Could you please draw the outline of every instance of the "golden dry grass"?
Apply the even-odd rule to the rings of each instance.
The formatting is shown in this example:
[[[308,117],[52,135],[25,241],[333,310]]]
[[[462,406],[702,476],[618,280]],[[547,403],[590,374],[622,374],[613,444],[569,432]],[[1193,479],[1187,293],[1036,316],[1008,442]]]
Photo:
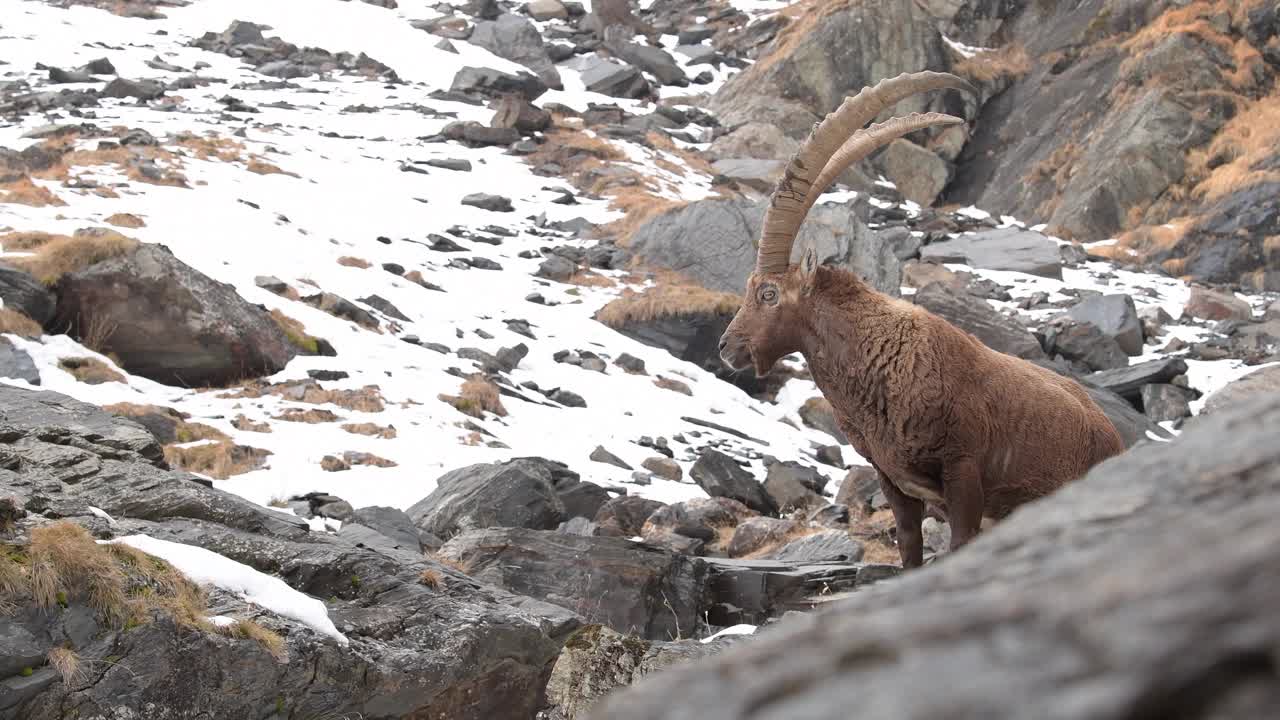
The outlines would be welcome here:
[[[297,178],[299,176],[295,173],[286,171],[275,165],[259,158],[255,157],[250,159],[246,165],[246,169],[250,172],[262,175],[279,174]]]
[[[58,672],[64,683],[69,686],[77,682],[83,677],[80,657],[74,650],[64,647],[58,647],[48,651],[47,658],[50,666]]]
[[[70,240],[68,236],[35,231],[27,231],[19,232],[15,231],[0,235],[0,246],[7,252],[26,251],[35,250],[56,239]]]
[[[18,311],[5,307],[0,307],[0,334],[11,334],[30,339],[39,339],[43,334],[43,328],[28,316]]]
[[[320,405],[325,404],[332,404],[351,411],[373,413],[382,412],[385,407],[378,385],[367,385],[358,389],[325,389],[317,383],[292,381],[273,384],[254,382],[248,382],[241,387],[217,396],[224,399],[258,398],[271,394],[288,397],[291,401]],[[301,385],[303,389],[299,396],[296,389]]]
[[[464,381],[457,396],[442,394],[437,397],[442,401],[451,405],[460,412],[482,420],[486,411],[501,417],[507,414],[501,402],[499,390],[496,385],[481,375],[473,375]]]
[[[444,582],[442,573],[432,568],[426,568],[420,573],[419,582],[423,585],[435,590],[441,588]]]
[[[344,431],[354,434],[376,437],[384,439],[393,439],[397,437],[397,429],[393,426],[381,426],[374,423],[348,423],[341,426]]]
[[[271,452],[263,449],[226,442],[211,442],[186,448],[170,444],[164,448],[165,460],[176,469],[201,474],[217,479],[225,479],[257,469],[263,465]]]
[[[86,231],[78,231],[73,237],[55,236],[38,246],[35,255],[9,259],[10,263],[28,272],[46,285],[53,285],[65,274],[76,272],[98,263],[134,251],[139,242],[110,229],[95,229]]]
[[[685,316],[708,313],[731,315],[736,312],[740,304],[739,295],[710,290],[692,284],[674,283],[667,281],[641,292],[628,289],[621,296],[604,306],[596,315],[596,320],[613,328],[619,328],[632,323],[647,322],[660,318]]]
[[[273,431],[269,423],[263,422],[255,422],[243,414],[240,414],[232,420],[232,426],[238,430],[247,432],[270,433]]]
[[[0,204],[19,204],[34,207],[59,206],[65,206],[66,202],[62,200],[50,190],[34,183],[31,178],[25,176],[15,180],[0,184]]]
[[[261,644],[278,662],[286,662],[288,658],[287,645],[284,639],[278,634],[250,620],[241,619],[219,629],[222,633],[232,637],[252,640]]]
[[[134,229],[138,228],[145,227],[146,223],[143,219],[135,215],[128,213],[116,213],[104,219],[106,223],[116,226]]]
[[[286,315],[280,309],[272,309],[269,314],[272,319],[285,335],[289,342],[304,353],[314,355],[319,353],[319,342],[317,338],[308,334],[300,321]]]
[[[273,418],[278,420],[308,424],[318,424],[336,422],[343,418],[328,410],[319,408],[306,409],[298,408],[287,408]]]
[[[24,589],[38,607],[48,609],[67,604],[72,598],[82,598],[111,626],[122,626],[130,614],[126,589],[126,578],[121,568],[84,528],[72,522],[65,520],[31,530],[31,541],[26,550],[27,560]]]
[[[807,0],[787,6],[779,13],[792,21],[780,31],[760,59],[743,73],[749,77],[756,77],[766,72],[779,62],[791,56],[797,46],[812,34],[815,29],[823,25],[829,16],[848,8],[853,4],[852,0]]]
[[[609,208],[623,212],[624,216],[601,227],[603,233],[612,238],[621,246],[626,247],[635,231],[657,216],[684,207],[687,203],[659,196],[654,190],[643,185],[620,186],[606,189],[602,194],[610,200]]]
[[[1280,91],[1247,104],[1221,130],[1207,148],[1196,150],[1189,154],[1189,177],[1198,180],[1191,190],[1194,196],[1207,202],[1212,202],[1242,189],[1264,182],[1280,182],[1280,171],[1253,169],[1261,162],[1273,156],[1280,145]]]
[[[337,263],[342,266],[351,267],[362,269],[366,269],[372,266],[370,262],[361,258],[350,256],[343,256],[338,258]]]
[[[432,561],[455,570],[465,575],[470,575],[469,567],[460,561],[443,555],[438,552],[427,552],[423,555]]]
[[[110,382],[126,382],[125,376],[117,372],[104,362],[96,358],[86,357],[68,357],[59,359],[58,367],[69,373],[79,381],[87,384],[94,385]]]
[[[982,51],[956,62],[951,71],[961,77],[980,83],[990,83],[998,80],[1020,78],[1032,70],[1034,61],[1021,43],[1010,43],[1001,47]]]
[[[652,383],[657,387],[666,390],[680,393],[689,396],[693,395],[691,388],[684,382],[663,376],[659,375]]]

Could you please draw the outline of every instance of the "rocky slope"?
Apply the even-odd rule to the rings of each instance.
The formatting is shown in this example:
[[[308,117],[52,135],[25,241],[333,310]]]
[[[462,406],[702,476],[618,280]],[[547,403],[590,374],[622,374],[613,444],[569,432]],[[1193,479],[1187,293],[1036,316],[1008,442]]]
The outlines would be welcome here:
[[[970,129],[901,141],[848,174],[815,208],[802,236],[829,263],[852,267],[882,290],[925,306],[997,348],[1083,380],[1145,464],[1213,447],[1224,425],[1167,445],[1185,429],[1279,387],[1280,308],[1271,287],[1270,150],[1261,127],[1274,79],[1275,16],[1263,4],[1082,2],[1073,13],[1032,2],[684,0],[441,4],[312,0],[99,3],[0,1],[0,532],[0,717],[193,716],[578,718],[614,688],[700,656],[754,647],[741,634],[883,584],[890,595],[921,585],[962,595],[946,567],[999,574],[1007,583],[1071,583],[1072,559],[1172,525],[1085,529],[1052,541],[1067,559],[1033,570],[1017,557],[975,550],[898,582],[891,518],[867,465],[845,441],[797,357],[763,380],[726,371],[714,348],[749,270],[765,193],[797,140],[845,95],[900,70],[951,69],[981,86],[979,99],[942,94],[901,109],[941,109],[971,119]],[[1038,553],[1082,496],[1069,494],[1005,531]],[[1227,443],[1198,459],[1209,473],[1248,453]],[[946,549],[947,525],[928,522],[929,554]],[[1197,496],[1170,495],[1166,508],[1196,512]],[[835,708],[824,692],[804,707]]]

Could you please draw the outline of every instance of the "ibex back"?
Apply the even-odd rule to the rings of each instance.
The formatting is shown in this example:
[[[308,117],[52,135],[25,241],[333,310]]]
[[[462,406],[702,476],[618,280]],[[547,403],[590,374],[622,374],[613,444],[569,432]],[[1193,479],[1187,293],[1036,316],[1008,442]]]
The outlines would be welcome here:
[[[936,507],[950,523],[952,551],[972,539],[986,521],[999,520],[1021,504],[1049,493],[1125,447],[1113,424],[1079,384],[1037,365],[996,351],[927,310],[876,291],[851,272],[820,266],[811,247],[796,266],[789,264],[795,238],[807,211],[842,171],[894,139],[929,126],[963,124],[960,118],[938,113],[914,114],[862,128],[881,111],[913,93],[949,88],[973,92],[966,82],[950,74],[923,72],[885,80],[853,97],[819,123],[791,161],[775,190],[766,213],[756,263],[739,310],[720,342],[722,360],[736,369],[752,367],[763,376],[783,356],[799,351],[853,447],[876,468],[881,486],[893,512],[903,566],[919,566],[923,560],[922,522],[927,504]]]

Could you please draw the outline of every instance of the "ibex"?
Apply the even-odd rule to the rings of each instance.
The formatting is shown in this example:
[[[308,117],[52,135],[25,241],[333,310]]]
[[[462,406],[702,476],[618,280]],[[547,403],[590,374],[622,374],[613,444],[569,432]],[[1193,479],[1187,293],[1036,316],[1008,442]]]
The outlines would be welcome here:
[[[1080,385],[1047,369],[988,348],[975,337],[922,308],[876,291],[851,272],[819,265],[813,247],[804,252],[798,267],[789,265],[795,238],[808,210],[841,172],[896,138],[932,126],[963,124],[963,119],[940,113],[915,113],[862,128],[882,110],[913,94],[946,88],[974,92],[967,82],[946,73],[922,72],[890,78],[848,99],[814,128],[779,180],[765,215],[756,261],[740,308],[720,341],[720,356],[729,366],[763,375],[782,357],[798,351],[854,448],[874,466],[895,520],[903,567],[921,566],[923,559],[922,521],[927,504],[936,507],[951,524],[951,551],[967,543],[986,523],[1001,519],[1019,505],[1052,492],[1125,447],[1115,427]]]

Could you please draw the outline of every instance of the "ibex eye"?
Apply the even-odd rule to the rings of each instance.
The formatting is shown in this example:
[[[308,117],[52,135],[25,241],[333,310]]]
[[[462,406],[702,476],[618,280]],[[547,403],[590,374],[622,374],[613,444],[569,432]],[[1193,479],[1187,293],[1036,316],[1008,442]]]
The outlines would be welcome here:
[[[760,294],[760,301],[766,303],[774,303],[777,299],[777,291],[773,288],[764,288]]]

